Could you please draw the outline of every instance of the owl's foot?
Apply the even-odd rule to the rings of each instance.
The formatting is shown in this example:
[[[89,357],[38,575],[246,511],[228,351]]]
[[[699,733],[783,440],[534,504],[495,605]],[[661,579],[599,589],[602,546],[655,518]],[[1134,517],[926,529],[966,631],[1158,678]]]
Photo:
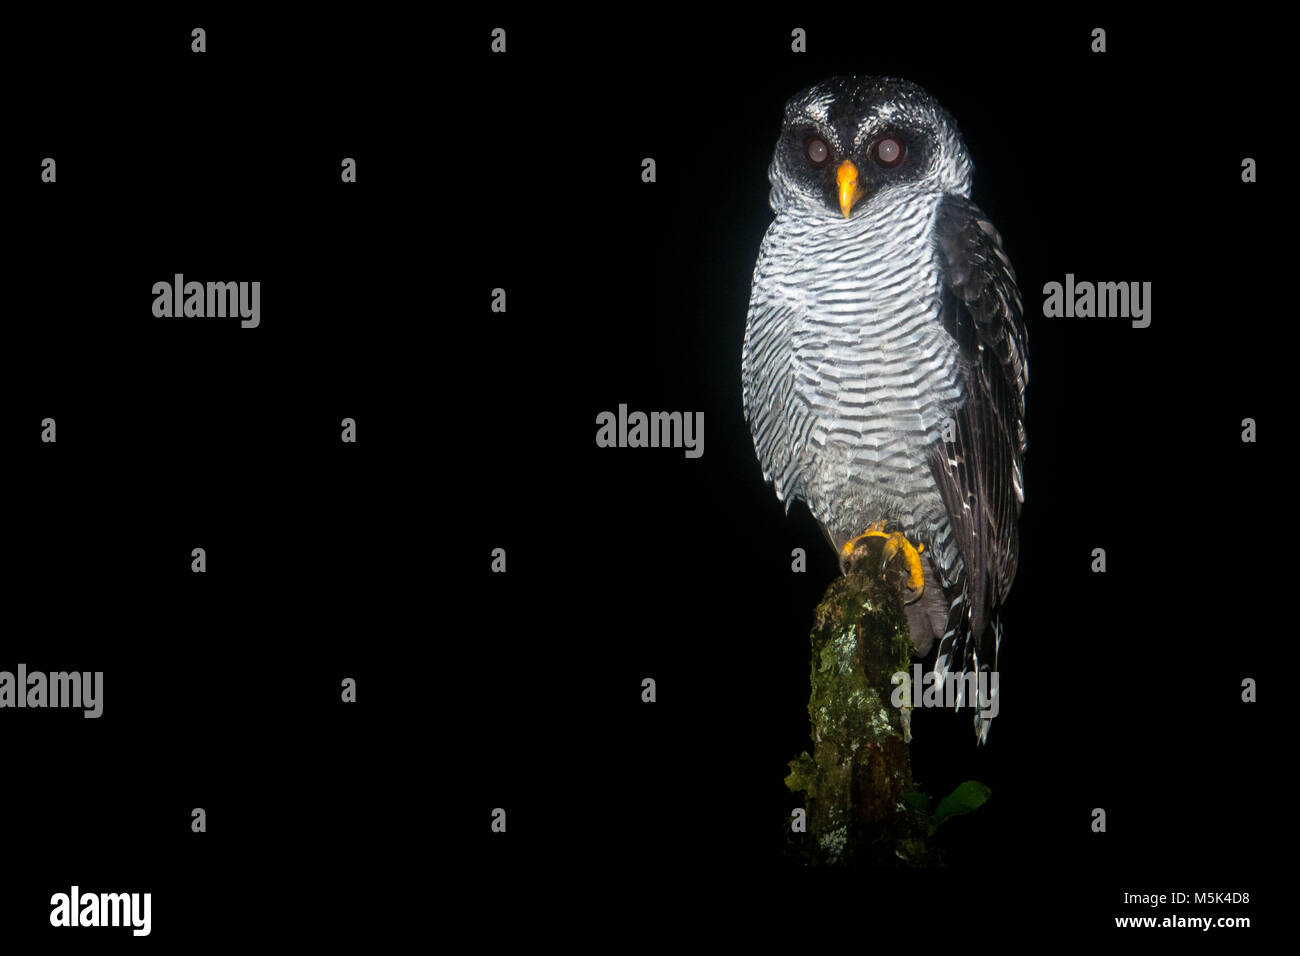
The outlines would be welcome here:
[[[924,544],[913,545],[901,532],[885,532],[886,521],[882,520],[869,525],[863,534],[846,542],[841,551],[841,567],[846,571],[873,543],[881,546],[881,569],[897,556],[901,555],[904,569],[903,586],[904,603],[911,603],[920,598],[924,590],[925,583],[920,554],[924,549]]]

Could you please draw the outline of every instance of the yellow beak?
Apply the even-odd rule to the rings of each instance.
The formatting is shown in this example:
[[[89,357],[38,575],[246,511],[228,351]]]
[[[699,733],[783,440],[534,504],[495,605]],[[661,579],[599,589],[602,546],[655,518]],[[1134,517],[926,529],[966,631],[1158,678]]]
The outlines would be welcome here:
[[[844,160],[837,169],[837,180],[840,206],[845,218],[849,217],[852,207],[865,194],[858,184],[858,171],[852,162],[848,160]]]

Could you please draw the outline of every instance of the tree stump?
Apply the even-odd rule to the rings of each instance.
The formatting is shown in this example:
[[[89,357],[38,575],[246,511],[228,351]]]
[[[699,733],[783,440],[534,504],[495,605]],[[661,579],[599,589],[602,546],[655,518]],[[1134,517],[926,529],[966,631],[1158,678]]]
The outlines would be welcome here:
[[[884,563],[882,538],[872,538],[856,551],[847,573],[830,584],[817,609],[811,634],[811,690],[808,708],[814,751],[791,761],[786,784],[793,791],[805,791],[809,842],[805,854],[810,865],[921,866],[930,862],[926,844],[926,820],[903,797],[916,790],[910,770],[910,707],[896,708],[891,700],[896,687],[903,687],[903,701],[911,702],[912,650],[901,594],[906,572],[901,556]],[[901,685],[892,681],[896,673],[904,674]]]

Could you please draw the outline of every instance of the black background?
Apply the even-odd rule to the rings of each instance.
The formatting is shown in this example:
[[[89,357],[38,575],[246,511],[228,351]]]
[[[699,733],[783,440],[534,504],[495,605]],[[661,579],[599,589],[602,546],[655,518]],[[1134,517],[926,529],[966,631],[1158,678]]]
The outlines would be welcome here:
[[[936,796],[973,777],[994,790],[987,806],[944,827],[946,869],[919,874],[845,873],[810,885],[843,894],[862,933],[880,930],[883,911],[914,932],[1114,931],[1124,892],[1250,891],[1251,905],[1172,913],[1258,916],[1265,904],[1276,721],[1268,716],[1285,592],[1279,454],[1283,348],[1268,230],[1275,60],[1268,27],[1148,24],[1119,13],[969,19],[827,8],[809,16],[620,10],[606,14],[244,19],[197,14],[13,24],[7,75],[13,108],[3,169],[9,253],[2,362],[8,508],[3,669],[105,671],[105,714],[4,710],[2,933],[78,945],[147,944],[123,930],[50,930],[48,897],[62,890],[153,892],[153,945],[282,937],[375,940],[463,920],[492,940],[520,904],[573,932],[613,914],[634,931],[691,911],[732,932],[826,916],[786,852],[787,762],[807,747],[808,625],[836,562],[802,504],[786,515],[759,470],[740,407],[739,362],[752,267],[770,215],[766,171],[786,98],[841,71],[903,76],[929,89],[958,119],[976,167],[974,197],[1001,231],[1027,303],[1030,365],[1021,567],[1004,616],[1000,711],[986,748],[975,748],[968,715],[919,710],[912,753],[916,778]],[[262,281],[262,323],[153,319],[151,285],[179,272],[198,281]],[[1151,281],[1153,323],[1041,317],[1042,287],[1069,272],[1089,281]],[[595,447],[596,415],[619,407],[705,413],[705,454]],[[1245,676],[1264,684],[1259,705],[1239,702]],[[1241,183],[1242,157],[1260,159],[1262,182]],[[358,159],[358,184],[339,183],[341,157]],[[191,27],[208,29],[208,53],[189,52]],[[508,54],[488,52],[494,26],[508,29]],[[358,420],[358,444],[338,441],[342,417]],[[58,160],[58,184],[38,181],[43,156]],[[58,419],[58,444],[39,443],[43,417]],[[808,54],[789,52],[792,27],[808,30]],[[1259,444],[1239,441],[1245,416],[1260,422]],[[207,548],[208,573],[190,573],[191,548]],[[1096,25],[1108,28],[1108,53],[1088,52]],[[339,702],[342,678],[358,679],[358,703]],[[208,834],[189,832],[195,806],[208,810]],[[807,549],[808,573],[789,572],[793,547]],[[494,807],[508,810],[508,833],[489,832]],[[1107,549],[1108,573],[1089,572],[1094,547]],[[658,182],[641,183],[641,158],[656,158]],[[508,550],[507,574],[489,572],[495,547]],[[658,703],[641,703],[642,678],[658,681]],[[1108,833],[1090,831],[1092,808],[1107,809]],[[488,310],[496,287],[507,289],[507,313]],[[914,908],[881,911],[899,892]]]

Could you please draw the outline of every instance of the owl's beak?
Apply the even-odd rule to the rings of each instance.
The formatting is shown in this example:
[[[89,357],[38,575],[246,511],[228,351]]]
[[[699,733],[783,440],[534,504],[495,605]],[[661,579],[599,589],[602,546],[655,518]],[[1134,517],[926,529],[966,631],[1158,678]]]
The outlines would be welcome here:
[[[837,169],[837,179],[840,207],[845,218],[849,217],[852,207],[865,194],[858,183],[858,170],[850,160],[844,160]]]

